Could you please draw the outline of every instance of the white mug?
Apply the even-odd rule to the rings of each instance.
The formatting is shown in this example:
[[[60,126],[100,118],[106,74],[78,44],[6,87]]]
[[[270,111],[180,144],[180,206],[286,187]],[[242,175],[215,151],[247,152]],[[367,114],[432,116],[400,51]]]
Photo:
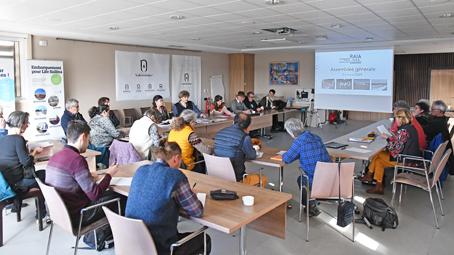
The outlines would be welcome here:
[[[252,196],[243,196],[242,199],[244,205],[247,206],[253,206],[254,204],[254,197]]]

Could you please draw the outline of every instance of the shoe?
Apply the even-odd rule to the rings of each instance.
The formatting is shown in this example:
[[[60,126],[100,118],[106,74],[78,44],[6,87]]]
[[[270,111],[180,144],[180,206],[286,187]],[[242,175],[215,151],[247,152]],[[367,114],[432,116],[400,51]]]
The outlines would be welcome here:
[[[384,193],[384,188],[383,183],[377,182],[375,186],[372,188],[367,190],[366,192],[370,194],[376,194],[383,195]]]
[[[316,205],[310,205],[309,208],[309,217],[314,217],[318,216],[321,212]],[[304,207],[304,212],[307,213],[306,207],[305,209]]]
[[[363,183],[369,183],[373,182],[373,173],[367,172],[367,173],[359,178],[359,180]]]

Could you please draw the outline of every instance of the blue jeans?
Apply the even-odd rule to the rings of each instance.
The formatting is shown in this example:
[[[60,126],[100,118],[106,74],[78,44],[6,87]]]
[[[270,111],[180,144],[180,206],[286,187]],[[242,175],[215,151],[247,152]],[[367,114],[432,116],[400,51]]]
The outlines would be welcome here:
[[[307,179],[304,177],[300,175],[297,180],[297,182],[300,189],[302,185],[303,187],[304,185],[302,192],[302,196],[301,203],[304,205],[306,205],[307,196],[307,192],[305,187],[307,183]],[[310,200],[309,203],[310,206],[314,206],[316,205],[316,201],[314,200]],[[309,191],[311,188],[311,183],[309,183]]]
[[[17,182],[15,186],[19,188],[24,188],[22,189],[27,190],[33,188],[39,188],[38,184],[34,178],[23,178],[23,179],[18,182]],[[39,202],[38,206],[41,213],[41,217],[42,217],[46,216],[47,212],[44,199],[40,199]],[[44,182],[45,178],[45,172],[44,170],[40,170],[35,172],[36,175],[40,180]]]

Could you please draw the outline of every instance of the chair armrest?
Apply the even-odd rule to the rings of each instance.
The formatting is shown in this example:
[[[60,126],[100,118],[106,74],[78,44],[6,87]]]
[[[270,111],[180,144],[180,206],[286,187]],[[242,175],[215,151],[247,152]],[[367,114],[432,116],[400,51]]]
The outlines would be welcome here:
[[[171,244],[171,248],[173,251],[174,247],[178,247],[192,239],[204,232],[205,232],[208,227],[205,226],[199,229],[187,236],[179,240],[175,243]]]
[[[120,214],[120,198],[116,198],[98,204],[86,207],[80,210],[81,215],[83,216],[85,212],[89,211],[96,208],[106,205],[111,203],[116,202],[118,203],[118,209]]]

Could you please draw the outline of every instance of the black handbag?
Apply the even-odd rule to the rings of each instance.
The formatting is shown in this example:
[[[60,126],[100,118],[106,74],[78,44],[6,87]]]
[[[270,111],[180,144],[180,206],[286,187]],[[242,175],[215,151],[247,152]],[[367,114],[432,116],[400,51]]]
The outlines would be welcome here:
[[[340,174],[341,162],[338,163],[339,185],[338,183],[339,189],[339,204],[337,210],[337,225],[341,227],[345,227],[352,223],[354,215],[355,206],[353,202],[349,201],[342,201],[341,198],[341,187],[340,189],[341,183],[341,176]]]
[[[219,190],[210,191],[210,195],[212,199],[217,200],[234,200],[239,198],[236,192],[223,189],[217,189]]]

